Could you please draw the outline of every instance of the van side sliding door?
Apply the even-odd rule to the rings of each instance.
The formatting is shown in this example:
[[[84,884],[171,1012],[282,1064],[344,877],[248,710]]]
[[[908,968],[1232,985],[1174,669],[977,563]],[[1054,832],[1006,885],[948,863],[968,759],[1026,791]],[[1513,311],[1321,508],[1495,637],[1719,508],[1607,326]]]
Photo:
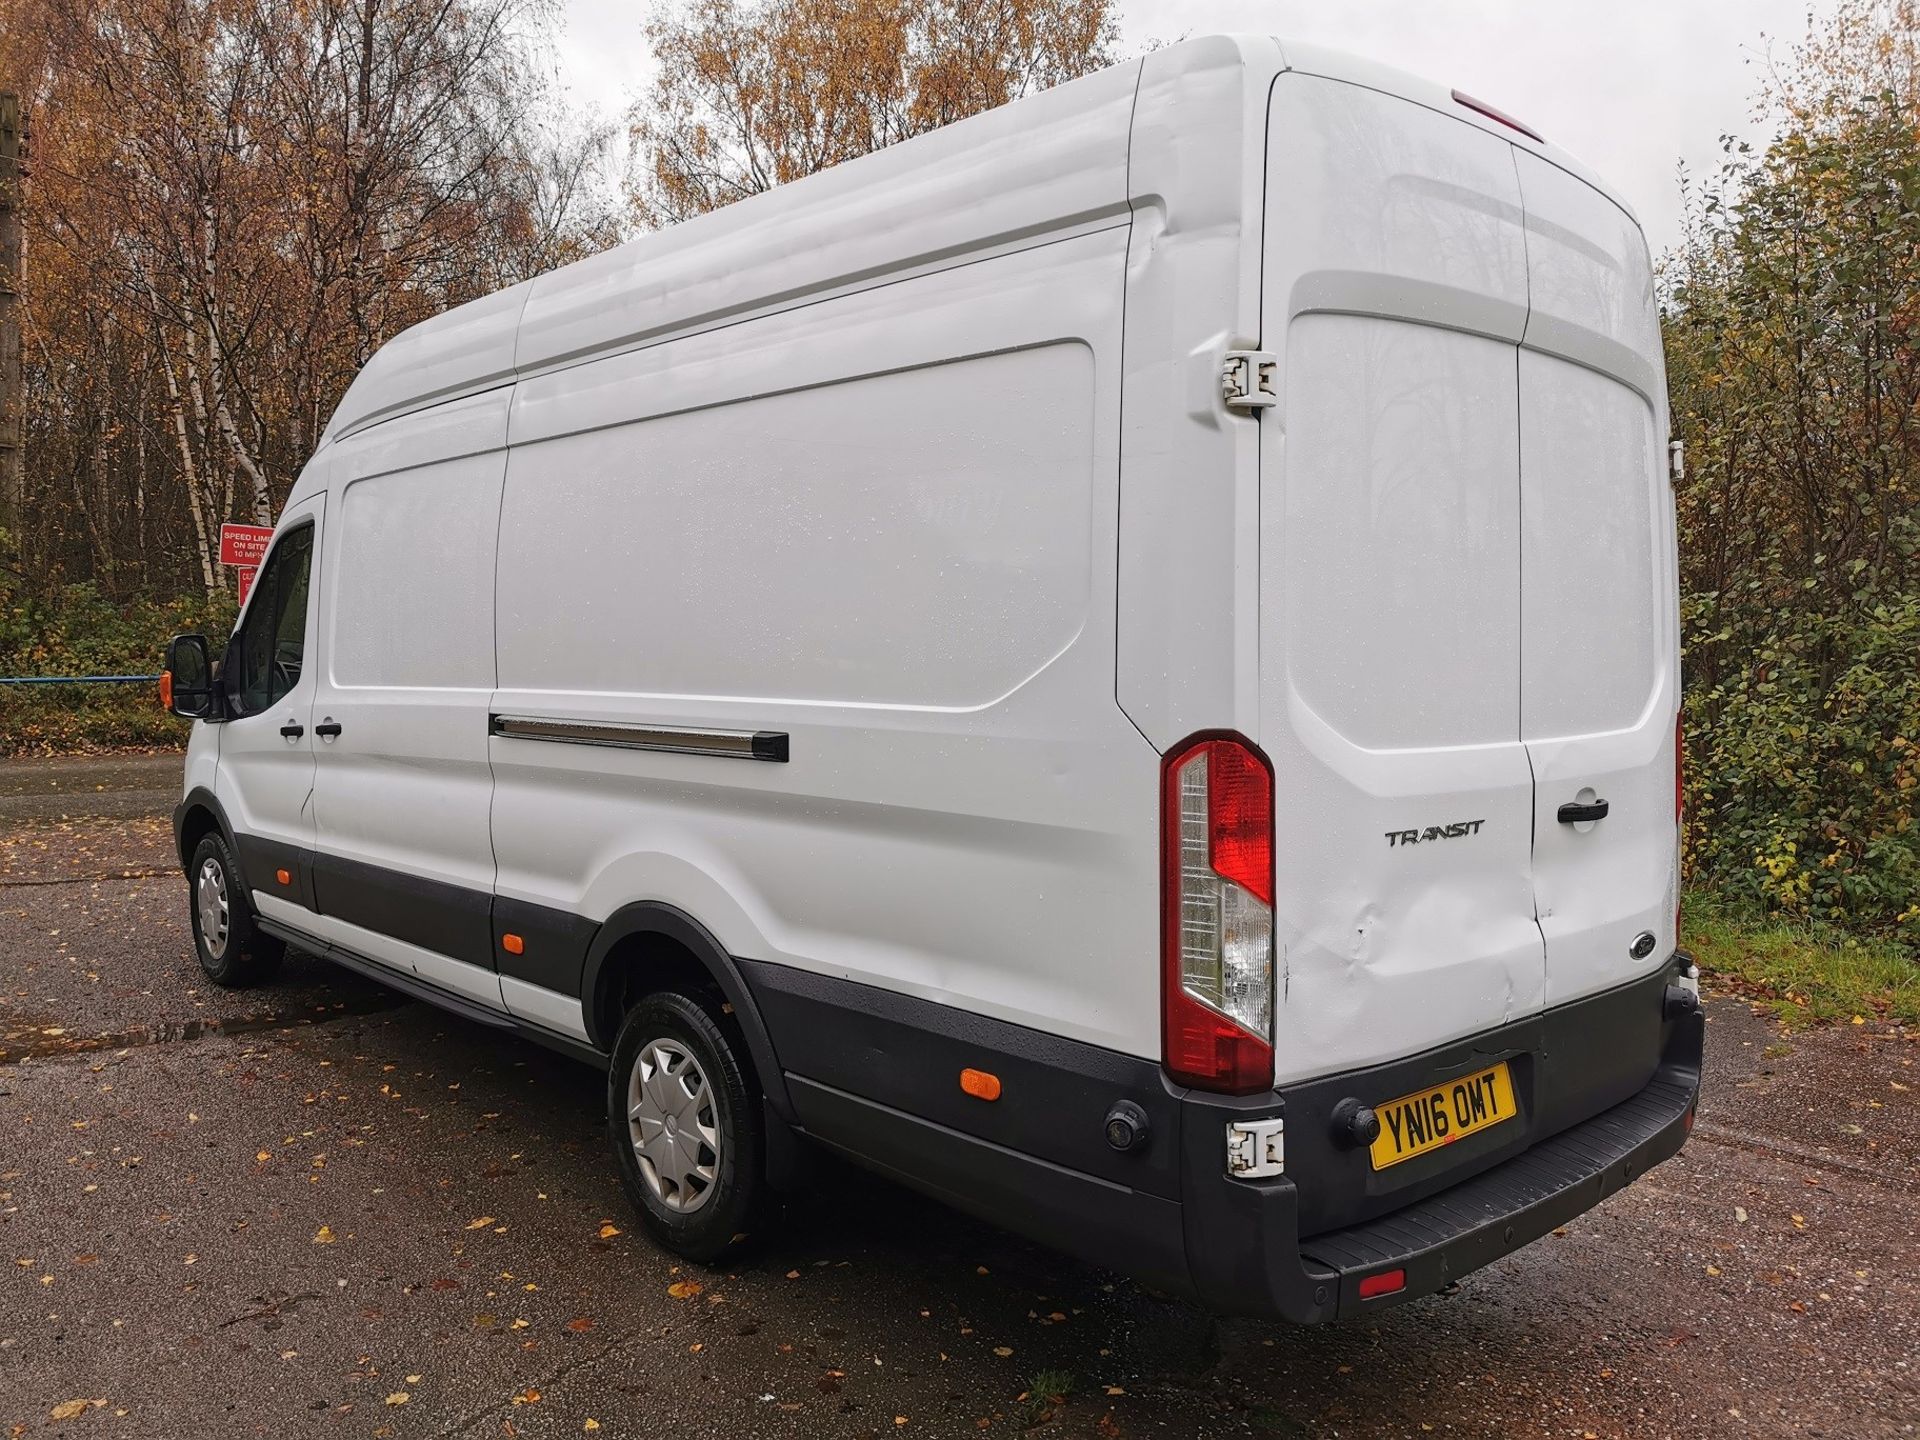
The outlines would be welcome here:
[[[488,829],[492,785],[487,756],[488,707],[494,682],[493,579],[509,387],[382,423],[337,445],[332,476],[334,531],[323,588],[321,652],[314,703],[317,934],[492,1011],[504,1009],[492,960],[491,905],[494,868]]]

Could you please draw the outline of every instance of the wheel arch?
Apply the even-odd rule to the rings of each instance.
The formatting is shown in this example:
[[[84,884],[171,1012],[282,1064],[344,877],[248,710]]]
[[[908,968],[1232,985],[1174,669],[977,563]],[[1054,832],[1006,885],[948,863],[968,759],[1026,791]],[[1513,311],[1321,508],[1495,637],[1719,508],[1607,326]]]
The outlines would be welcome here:
[[[181,801],[174,811],[174,827],[178,860],[184,873],[190,864],[194,851],[207,833],[219,833],[236,868],[240,863],[232,829],[222,805],[212,792],[204,787],[194,787]]]
[[[610,1054],[625,1010],[620,1002],[629,977],[643,977],[654,968],[665,977],[685,974],[690,965],[720,993],[738,1022],[767,1103],[784,1120],[792,1120],[793,1113],[770,1034],[740,970],[727,950],[693,917],[664,902],[644,901],[621,906],[600,926],[589,947],[584,966],[581,991],[585,1022],[592,1045]]]

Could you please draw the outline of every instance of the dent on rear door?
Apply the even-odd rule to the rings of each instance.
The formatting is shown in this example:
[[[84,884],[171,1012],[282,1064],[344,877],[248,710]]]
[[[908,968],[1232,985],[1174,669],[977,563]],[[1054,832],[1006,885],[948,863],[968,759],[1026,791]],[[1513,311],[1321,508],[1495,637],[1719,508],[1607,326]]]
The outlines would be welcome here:
[[[1277,82],[1270,117],[1263,341],[1282,358],[1285,407],[1262,422],[1261,736],[1278,776],[1276,920],[1286,975],[1277,1025],[1277,1079],[1283,1082],[1405,1056],[1539,1010],[1544,992],[1543,956],[1530,879],[1532,780],[1519,734],[1519,485],[1515,345],[1526,323],[1526,275],[1518,188],[1508,144],[1470,124],[1364,88],[1293,73]]]

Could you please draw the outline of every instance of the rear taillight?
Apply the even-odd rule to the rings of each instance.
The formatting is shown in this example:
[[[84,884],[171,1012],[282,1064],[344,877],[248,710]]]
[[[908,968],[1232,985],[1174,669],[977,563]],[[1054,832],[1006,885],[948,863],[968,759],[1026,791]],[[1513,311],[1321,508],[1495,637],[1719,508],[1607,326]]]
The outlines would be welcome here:
[[[1267,762],[1240,738],[1203,736],[1188,742],[1166,758],[1163,771],[1163,1061],[1170,1078],[1189,1086],[1236,1094],[1271,1088],[1273,1072],[1272,1001],[1274,986],[1273,897],[1273,781]]]

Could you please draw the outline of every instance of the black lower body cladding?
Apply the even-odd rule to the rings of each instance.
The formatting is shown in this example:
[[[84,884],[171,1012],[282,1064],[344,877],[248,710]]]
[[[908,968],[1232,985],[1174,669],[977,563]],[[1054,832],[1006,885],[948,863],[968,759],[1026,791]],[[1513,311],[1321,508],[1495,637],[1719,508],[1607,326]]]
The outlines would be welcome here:
[[[1170,1086],[1154,1063],[864,985],[751,961],[740,965],[778,1051],[800,1129],[831,1148],[972,1213],[1082,1257],[1189,1295],[1213,1310],[1310,1322],[1346,1317],[1431,1292],[1568,1221],[1681,1148],[1697,1101],[1704,1028],[1698,1012],[1669,1016],[1663,1001],[1683,957],[1675,957],[1639,981],[1408,1059],[1248,1097],[1220,1097]],[[1334,1118],[1342,1100],[1381,1103],[1504,1061],[1510,1070],[1516,1115],[1433,1152],[1376,1172],[1364,1147],[1343,1146]],[[1285,1118],[1285,1174],[1254,1182],[1226,1174],[1226,1130],[1234,1119]],[[1140,1107],[1148,1142],[1118,1151],[1106,1139],[1106,1118],[1123,1101]],[[1000,1096],[988,1102],[960,1088],[966,1068],[997,1077]],[[1400,1289],[1362,1300],[1361,1280],[1403,1270]]]
[[[1578,1215],[1681,1147],[1698,1097],[1704,1018],[1668,994],[1686,959],[1676,955],[1634,982],[1396,1062],[1236,1098],[1171,1086],[1157,1063],[895,992],[774,964],[732,960],[687,916],[628,906],[598,926],[566,914],[320,856],[285,844],[233,836],[238,883],[565,994],[591,993],[609,945],[628,933],[660,932],[703,954],[738,1021],[766,1097],[769,1168],[797,1170],[797,1133],[997,1224],[1199,1300],[1213,1310],[1315,1321],[1346,1317],[1433,1291]],[[1428,1093],[1504,1065],[1513,1113],[1379,1170],[1353,1136],[1354,1111]],[[589,1045],[549,1033],[263,919],[268,934],[320,949],[395,986],[488,1024],[509,1025],[603,1065],[611,1035]],[[1284,1121],[1285,1171],[1267,1180],[1227,1174],[1227,1130],[1236,1120]],[[191,795],[175,819],[183,851],[197,803]]]

